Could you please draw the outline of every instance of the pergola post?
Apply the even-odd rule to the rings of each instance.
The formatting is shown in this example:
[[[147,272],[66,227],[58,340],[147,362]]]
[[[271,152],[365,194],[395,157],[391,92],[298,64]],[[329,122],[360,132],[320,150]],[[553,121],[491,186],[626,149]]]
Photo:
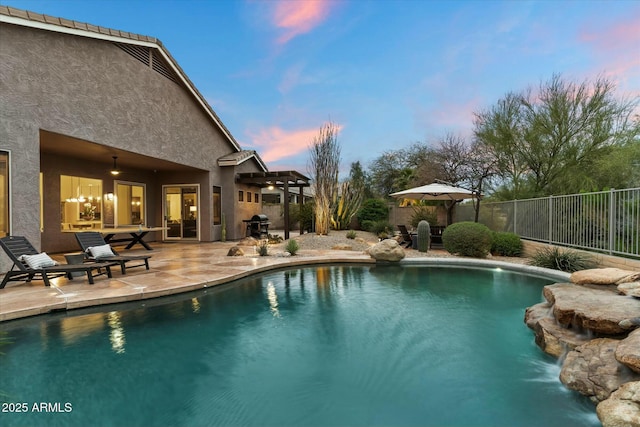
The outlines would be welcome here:
[[[288,179],[285,179],[283,183],[284,195],[284,228],[285,240],[289,240],[290,231],[289,226],[290,228],[289,217],[289,202],[290,204]]]
[[[299,191],[299,198],[298,202],[299,206],[299,211],[298,209],[299,215],[298,221],[299,227],[299,234],[302,235],[304,233],[302,220],[301,219],[301,215],[304,203],[304,200],[303,187],[301,186],[298,187]]]

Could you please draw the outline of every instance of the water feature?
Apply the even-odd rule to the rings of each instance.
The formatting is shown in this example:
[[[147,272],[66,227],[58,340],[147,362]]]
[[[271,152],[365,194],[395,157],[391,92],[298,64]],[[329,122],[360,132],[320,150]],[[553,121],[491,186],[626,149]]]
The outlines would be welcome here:
[[[485,269],[442,268],[414,266],[327,266],[271,272],[205,291],[127,305],[103,307],[104,312],[58,314],[0,325],[14,340],[0,357],[0,386],[5,402],[26,403],[27,412],[0,414],[3,426],[103,426],[197,426],[201,425],[246,426],[359,426],[382,425],[405,426],[599,426],[592,403],[563,387],[557,379],[557,362],[540,351],[523,320],[525,308],[541,301],[541,288],[551,280],[504,271]],[[51,412],[34,412],[33,404],[47,403]]]

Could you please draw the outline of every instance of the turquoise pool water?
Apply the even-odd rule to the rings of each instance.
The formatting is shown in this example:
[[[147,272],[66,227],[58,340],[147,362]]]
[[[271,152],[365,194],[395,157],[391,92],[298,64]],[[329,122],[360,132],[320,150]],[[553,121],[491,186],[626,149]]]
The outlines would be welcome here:
[[[541,301],[541,287],[551,281],[498,270],[437,268],[422,266],[332,266],[272,272],[206,291],[125,306],[105,307],[110,311],[84,314],[60,314],[0,325],[13,339],[0,358],[0,389],[5,395],[0,421],[3,426],[484,426],[599,426],[592,403],[561,385],[556,377],[560,369],[534,345],[532,332],[523,324],[524,308]],[[25,403],[26,412],[16,413],[17,405]]]

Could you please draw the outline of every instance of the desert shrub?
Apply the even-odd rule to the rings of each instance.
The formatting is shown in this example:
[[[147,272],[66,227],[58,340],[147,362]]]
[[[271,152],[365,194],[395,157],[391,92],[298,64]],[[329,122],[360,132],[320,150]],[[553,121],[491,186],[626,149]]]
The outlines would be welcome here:
[[[387,202],[381,199],[368,199],[363,202],[357,214],[357,217],[362,229],[365,230],[364,225],[365,221],[388,221],[389,213]]]
[[[412,207],[414,213],[411,218],[410,223],[413,228],[417,228],[418,224],[421,220],[425,220],[432,226],[437,224],[437,214],[433,207],[427,206],[423,206],[419,205]]]
[[[484,258],[489,253],[492,243],[492,233],[490,229],[482,224],[471,222],[460,222],[450,225],[444,230],[442,238],[445,249],[450,253],[465,256]]]
[[[372,227],[373,227],[374,221],[369,220],[365,220],[361,222],[360,223],[360,228],[364,231],[371,231]]]
[[[305,231],[310,232],[314,231],[313,226],[313,222],[315,217],[314,204],[313,202],[307,202],[298,208],[298,220],[300,221],[300,225],[301,229]]]
[[[293,256],[295,256],[299,249],[299,245],[297,241],[294,239],[290,239],[285,246],[285,250],[291,254]]]
[[[390,223],[386,220],[381,220],[372,222],[371,227],[369,231],[375,234],[379,237],[383,237],[384,238],[388,237],[393,234],[393,228]]]
[[[279,235],[268,234],[268,243],[273,244],[278,244],[282,242],[283,240],[283,238]]]
[[[530,265],[563,271],[571,273],[577,271],[595,267],[595,263],[591,257],[583,252],[567,249],[561,249],[557,247],[548,247],[540,250],[535,253],[530,261]]]
[[[356,231],[354,230],[350,230],[346,233],[346,237],[349,239],[355,239],[357,235]]]
[[[491,253],[496,255],[505,256],[520,256],[522,249],[522,242],[520,238],[517,234],[509,232],[493,232],[493,240],[491,248]]]
[[[268,240],[262,240],[258,245],[257,250],[258,248],[258,254],[261,256],[267,256],[268,254],[268,247],[269,243]]]

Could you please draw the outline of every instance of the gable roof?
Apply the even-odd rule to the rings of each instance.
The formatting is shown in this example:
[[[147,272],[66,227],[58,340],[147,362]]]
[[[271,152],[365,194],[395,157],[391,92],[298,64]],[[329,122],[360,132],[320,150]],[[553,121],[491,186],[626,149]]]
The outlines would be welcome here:
[[[75,21],[51,16],[0,5],[0,23],[6,23],[84,37],[86,37],[128,45],[139,46],[154,49],[158,52],[184,86],[191,94],[207,115],[216,125],[234,148],[239,152],[243,151],[238,143],[212,108],[164,46],[160,40],[156,38]],[[259,161],[260,166],[266,171],[267,169],[263,162]]]
[[[267,168],[263,161],[255,150],[244,150],[237,152],[228,154],[219,158],[217,162],[219,166],[235,166],[239,165],[252,158],[254,158],[264,171],[266,172]]]

